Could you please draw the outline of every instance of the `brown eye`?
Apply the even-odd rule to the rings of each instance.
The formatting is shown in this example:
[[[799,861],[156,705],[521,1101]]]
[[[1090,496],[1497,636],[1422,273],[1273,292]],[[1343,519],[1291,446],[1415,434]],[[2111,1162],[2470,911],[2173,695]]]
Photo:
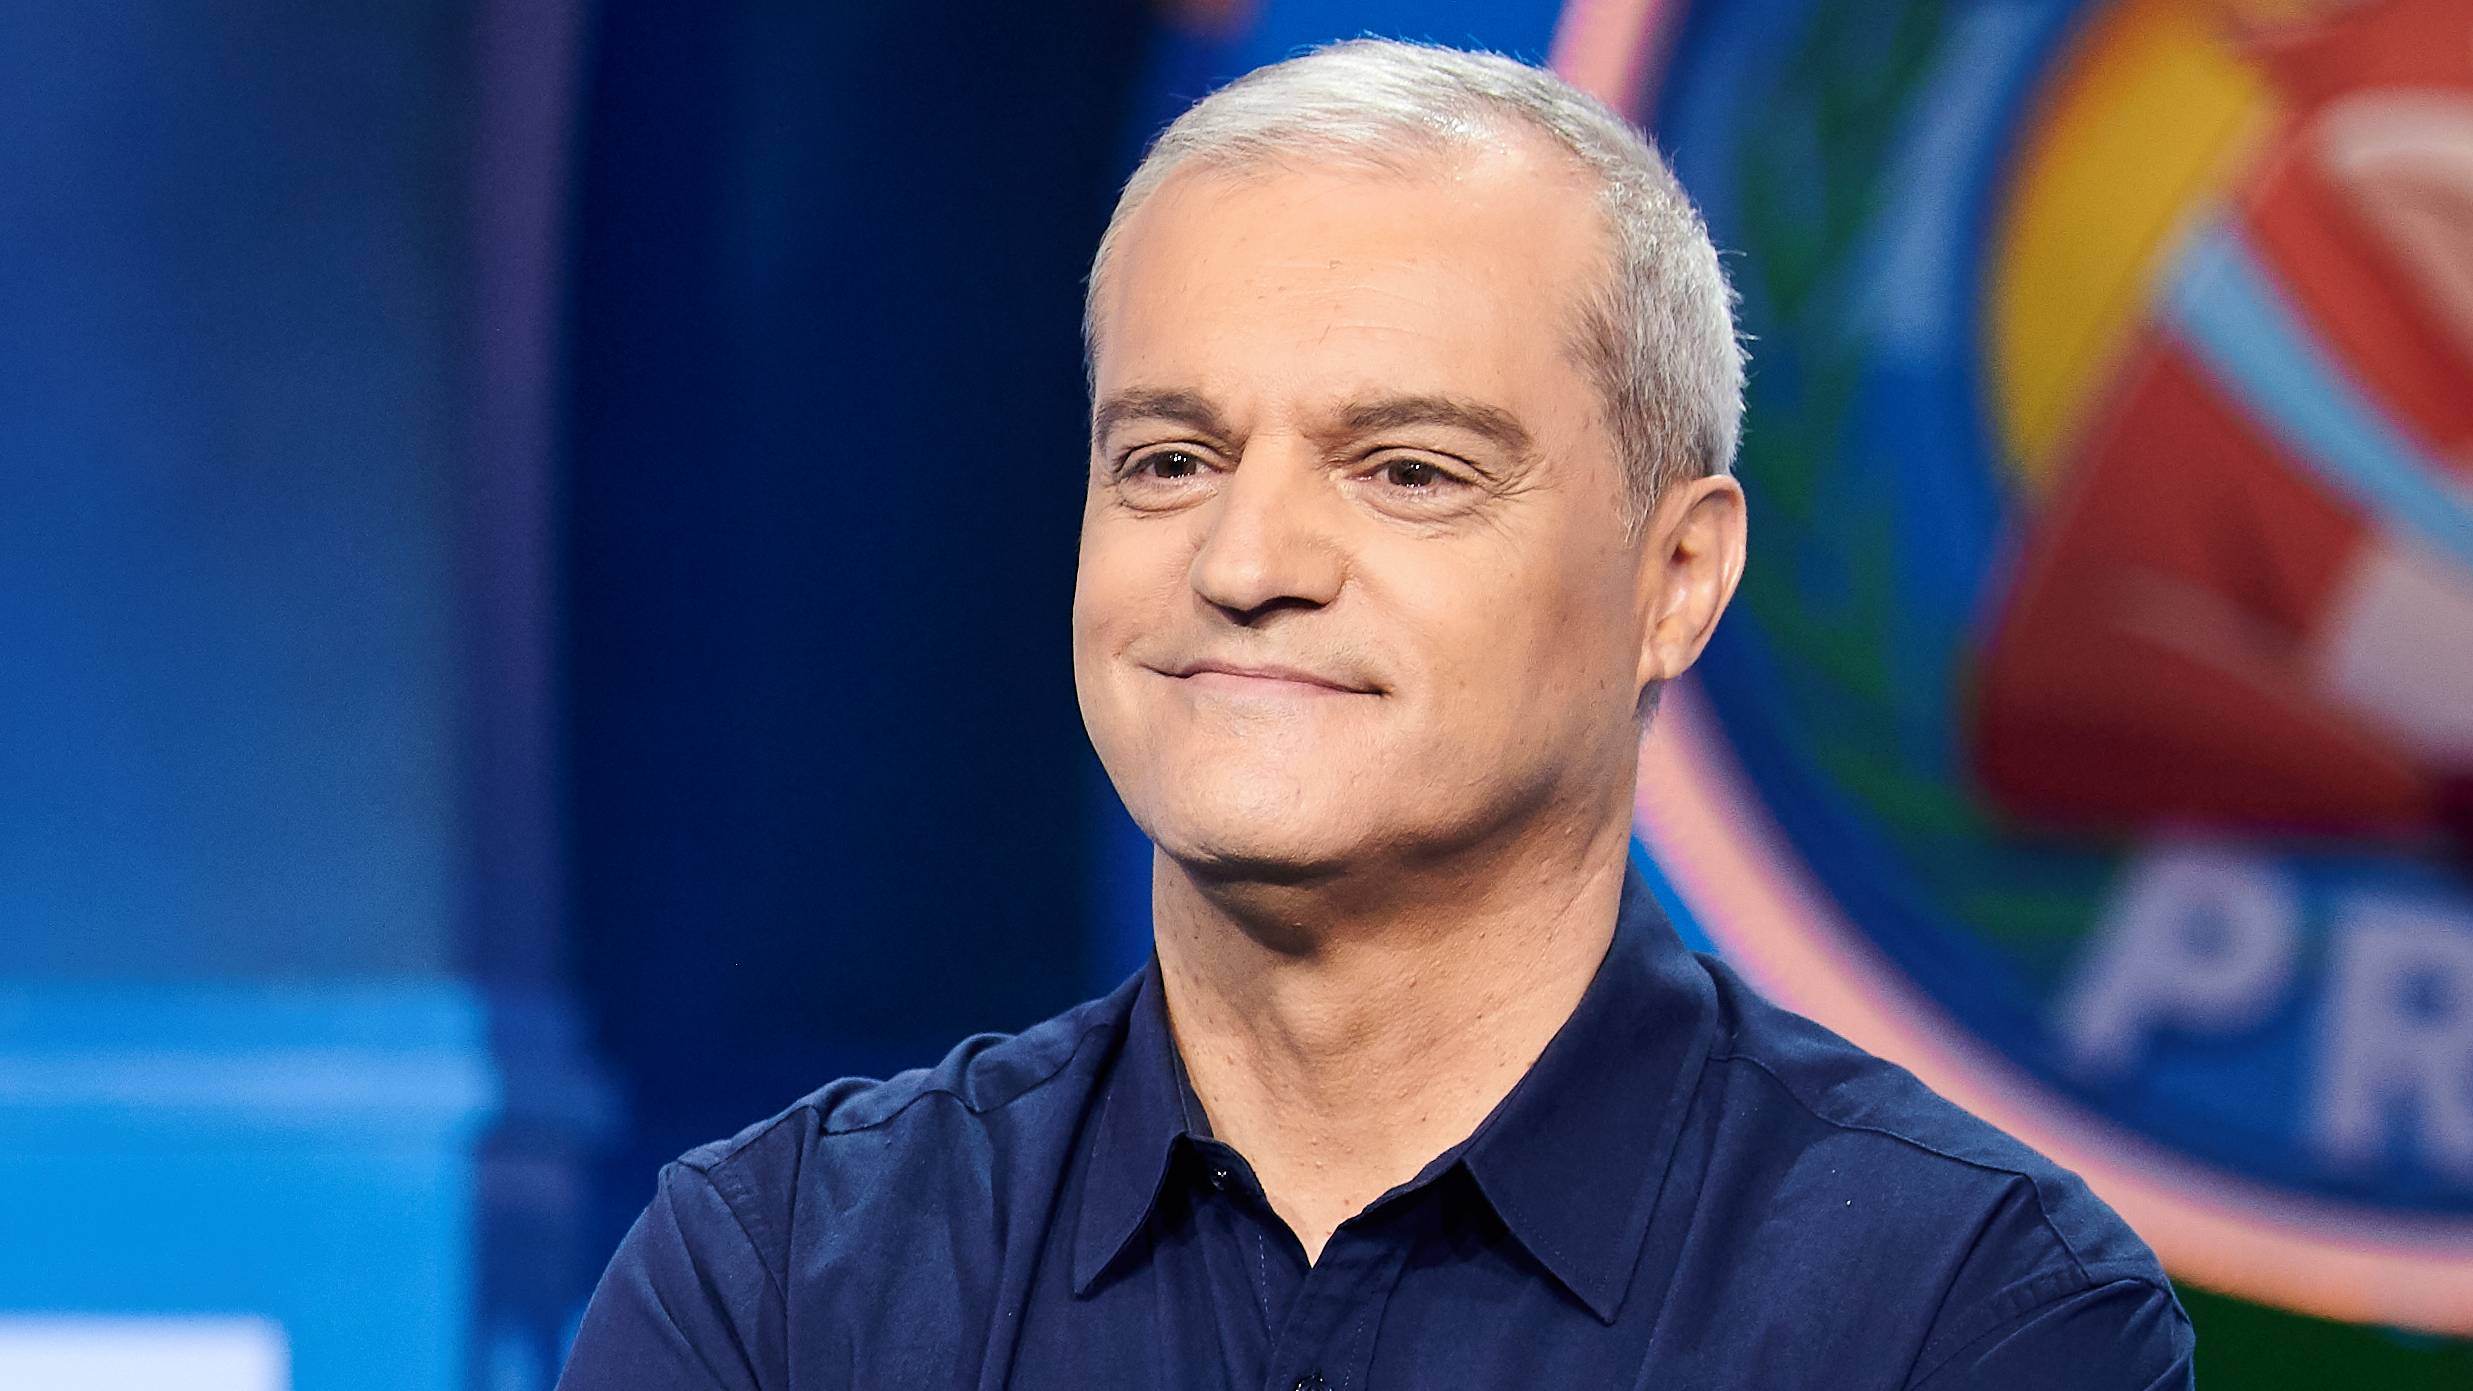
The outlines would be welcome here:
[[[1401,519],[1430,523],[1453,517],[1483,501],[1486,492],[1471,474],[1474,466],[1454,466],[1449,456],[1379,450],[1354,470],[1353,481],[1369,504]]]
[[[1162,479],[1175,479],[1189,477],[1200,471],[1203,462],[1196,456],[1184,450],[1166,449],[1143,455],[1134,460],[1128,472],[1134,474],[1143,474]]]

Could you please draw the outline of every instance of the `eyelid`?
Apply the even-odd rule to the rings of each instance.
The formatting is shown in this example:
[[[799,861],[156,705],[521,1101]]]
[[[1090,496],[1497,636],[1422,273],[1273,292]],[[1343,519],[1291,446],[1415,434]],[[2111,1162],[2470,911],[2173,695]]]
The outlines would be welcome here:
[[[1405,461],[1427,464],[1451,482],[1470,487],[1480,486],[1489,475],[1465,458],[1450,453],[1420,446],[1393,445],[1377,447],[1364,455],[1360,474],[1377,473],[1392,463]]]
[[[1209,447],[1185,441],[1172,440],[1127,446],[1119,450],[1111,461],[1109,477],[1120,480],[1130,477],[1138,464],[1160,454],[1179,453],[1190,456],[1202,466],[1216,470],[1220,466]]]

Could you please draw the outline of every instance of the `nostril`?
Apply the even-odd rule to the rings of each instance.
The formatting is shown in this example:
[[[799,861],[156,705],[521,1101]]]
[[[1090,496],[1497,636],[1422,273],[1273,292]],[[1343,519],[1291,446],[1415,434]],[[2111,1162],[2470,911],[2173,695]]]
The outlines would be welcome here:
[[[1232,604],[1204,596],[1205,601],[1229,621],[1241,627],[1255,626],[1277,614],[1293,610],[1309,610],[1323,607],[1320,603],[1300,596],[1280,595],[1258,603],[1248,604]]]

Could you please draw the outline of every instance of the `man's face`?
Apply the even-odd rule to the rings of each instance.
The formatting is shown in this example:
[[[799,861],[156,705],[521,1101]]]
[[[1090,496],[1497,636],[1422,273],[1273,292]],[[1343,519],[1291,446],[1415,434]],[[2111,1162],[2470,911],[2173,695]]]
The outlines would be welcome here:
[[[1077,682],[1088,731],[1134,817],[1167,854],[1200,872],[1294,880],[1385,861],[1414,863],[1604,799],[1634,758],[1641,650],[1641,565],[1623,519],[1623,484],[1597,393],[1568,348],[1576,307],[1605,265],[1604,226],[1587,185],[1550,150],[1517,138],[1411,176],[1322,167],[1176,173],[1127,221],[1096,305],[1095,427],[1073,624]]]

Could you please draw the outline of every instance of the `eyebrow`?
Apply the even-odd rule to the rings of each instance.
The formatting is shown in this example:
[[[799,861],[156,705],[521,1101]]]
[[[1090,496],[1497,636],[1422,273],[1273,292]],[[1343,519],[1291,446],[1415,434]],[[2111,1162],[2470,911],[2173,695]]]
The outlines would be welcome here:
[[[1095,444],[1105,440],[1113,429],[1130,419],[1151,419],[1186,425],[1215,439],[1226,440],[1232,435],[1225,419],[1203,396],[1188,389],[1134,389],[1118,393],[1099,404],[1093,412],[1092,437]]]
[[[1512,414],[1498,407],[1460,397],[1438,394],[1410,394],[1375,398],[1348,404],[1338,419],[1345,434],[1360,435],[1422,424],[1457,429],[1490,441],[1511,455],[1525,457],[1534,450],[1533,438]],[[1223,416],[1200,394],[1191,390],[1137,388],[1114,394],[1093,411],[1093,442],[1104,441],[1113,429],[1128,420],[1149,419],[1185,425],[1222,441],[1234,435]]]
[[[1363,434],[1416,425],[1429,425],[1457,429],[1488,440],[1513,456],[1524,457],[1533,451],[1533,442],[1527,430],[1508,411],[1484,403],[1447,395],[1405,395],[1379,398],[1351,404],[1342,411],[1341,420],[1349,434]]]

